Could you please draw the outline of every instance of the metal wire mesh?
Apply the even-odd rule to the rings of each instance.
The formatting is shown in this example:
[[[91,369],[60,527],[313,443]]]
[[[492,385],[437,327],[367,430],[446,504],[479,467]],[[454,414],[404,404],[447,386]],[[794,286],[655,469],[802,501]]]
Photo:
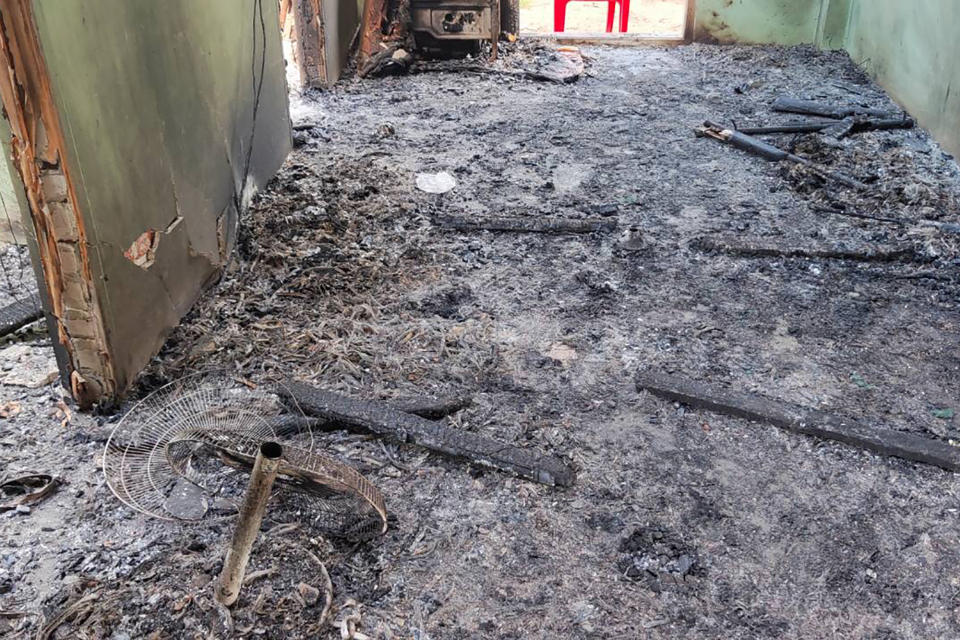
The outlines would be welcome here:
[[[103,470],[108,486],[123,503],[144,514],[167,520],[196,520],[235,513],[246,482],[242,471],[251,469],[259,445],[266,440],[281,442],[284,451],[277,482],[283,487],[309,495],[314,526],[328,534],[353,539],[367,538],[386,531],[386,514],[381,493],[352,467],[315,451],[315,440],[310,429],[291,436],[277,426],[287,424],[288,411],[272,393],[247,388],[222,377],[197,374],[164,386],[136,405],[118,422],[105,447]]]

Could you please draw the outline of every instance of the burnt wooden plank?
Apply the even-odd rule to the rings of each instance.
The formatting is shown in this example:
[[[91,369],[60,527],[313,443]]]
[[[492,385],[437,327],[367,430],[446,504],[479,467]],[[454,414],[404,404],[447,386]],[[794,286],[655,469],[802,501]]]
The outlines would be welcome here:
[[[866,244],[856,248],[850,248],[827,246],[806,246],[802,247],[781,245],[762,238],[742,238],[730,236],[701,236],[693,240],[691,246],[699,250],[744,257],[769,257],[846,260],[861,262],[923,262],[924,258],[918,254],[912,244],[904,243],[886,246],[882,245]]]
[[[945,442],[884,428],[866,425],[854,419],[804,407],[754,394],[740,393],[685,379],[655,372],[639,373],[635,380],[638,390],[646,390],[656,395],[697,408],[767,424],[792,432],[845,443],[875,453],[933,465],[952,471],[960,470],[960,449]]]
[[[592,233],[616,228],[618,222],[613,219],[571,219],[552,217],[506,217],[472,218],[457,216],[446,216],[438,218],[436,222],[441,228],[462,231],[485,231],[518,232],[555,234],[574,233]]]
[[[39,299],[34,295],[28,298],[16,301],[0,309],[0,336],[4,336],[40,318],[42,314]]]
[[[472,398],[468,396],[449,396],[445,397],[414,397],[385,401],[398,410],[432,420],[439,419],[457,412],[472,404]],[[327,419],[291,414],[276,417],[271,423],[276,435],[281,436],[303,432],[308,430],[329,431],[348,429],[345,425]]]
[[[372,433],[406,443],[416,444],[437,452],[465,459],[484,466],[512,473],[520,477],[549,485],[570,486],[575,480],[575,472],[558,457],[476,434],[453,429],[443,424],[401,411],[384,402],[356,399],[337,393],[316,388],[301,382],[289,381],[277,389],[281,397],[294,399],[304,413],[338,423],[353,431]]]

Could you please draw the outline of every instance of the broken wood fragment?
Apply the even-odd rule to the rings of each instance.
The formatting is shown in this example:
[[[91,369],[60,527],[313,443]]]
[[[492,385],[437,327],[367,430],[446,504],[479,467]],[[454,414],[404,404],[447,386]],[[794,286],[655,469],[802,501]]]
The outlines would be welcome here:
[[[465,459],[480,465],[512,473],[520,477],[549,485],[570,486],[575,480],[575,472],[557,457],[476,434],[457,430],[440,423],[400,411],[383,402],[354,399],[335,392],[318,389],[302,382],[290,381],[278,388],[278,393],[281,397],[294,400],[299,408],[307,414],[341,424],[351,431],[376,434],[404,443],[416,444],[437,452]]]
[[[35,295],[31,295],[29,298],[16,301],[0,309],[0,337],[7,335],[40,318],[42,314],[39,300]]]
[[[395,409],[427,419],[436,420],[453,414],[469,406],[472,402],[472,397],[468,395],[462,396],[432,397],[420,397],[404,398],[386,401]],[[276,417],[270,424],[277,436],[282,436],[309,431],[330,431],[346,429],[346,425],[320,418],[291,414]]]
[[[781,162],[786,161],[802,165],[825,178],[833,180],[853,189],[862,190],[869,189],[868,185],[822,165],[783,150],[775,146],[754,138],[740,131],[729,129],[709,121],[705,121],[702,127],[695,130],[697,136],[711,138],[773,162]]]
[[[750,135],[756,135],[782,133],[809,133],[822,132],[838,126],[839,122],[830,121],[826,122],[791,122],[778,125],[751,127],[737,127],[736,130],[742,133]],[[903,117],[885,119],[854,117],[850,118],[850,127],[847,134],[868,131],[914,128],[915,124],[913,118]]]
[[[0,481],[0,506],[0,513],[39,502],[53,493],[60,485],[60,479],[47,474],[29,474]]]
[[[767,424],[792,432],[840,442],[875,453],[933,465],[952,471],[960,471],[960,449],[944,442],[890,429],[865,425],[853,419],[769,398],[756,394],[738,393],[702,383],[654,372],[639,373],[635,380],[638,390],[646,390],[658,396],[696,408]]]
[[[867,245],[857,249],[846,249],[831,247],[798,247],[784,246],[761,239],[745,239],[738,237],[710,236],[702,236],[695,239],[690,245],[696,249],[745,257],[774,257],[846,260],[864,262],[892,262],[897,261],[922,262],[922,256],[918,255],[913,246],[908,244],[889,246]]]
[[[839,120],[852,116],[868,116],[890,118],[895,115],[888,110],[868,108],[857,105],[834,105],[826,104],[815,101],[783,97],[779,97],[773,103],[771,108],[775,111],[825,117]]]
[[[560,234],[565,233],[592,233],[616,228],[617,224],[616,220],[610,219],[570,219],[551,217],[496,217],[480,219],[457,216],[449,216],[436,219],[436,223],[442,228],[463,231],[485,231],[548,233]]]

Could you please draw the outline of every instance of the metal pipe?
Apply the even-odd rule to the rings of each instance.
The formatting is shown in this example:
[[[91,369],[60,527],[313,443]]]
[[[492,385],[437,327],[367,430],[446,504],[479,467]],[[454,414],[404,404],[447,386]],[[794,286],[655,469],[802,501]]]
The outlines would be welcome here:
[[[263,442],[258,451],[233,536],[224,560],[223,567],[216,588],[215,597],[221,603],[227,606],[232,605],[238,598],[252,546],[258,534],[264,513],[279,466],[282,454],[282,446],[275,442]]]

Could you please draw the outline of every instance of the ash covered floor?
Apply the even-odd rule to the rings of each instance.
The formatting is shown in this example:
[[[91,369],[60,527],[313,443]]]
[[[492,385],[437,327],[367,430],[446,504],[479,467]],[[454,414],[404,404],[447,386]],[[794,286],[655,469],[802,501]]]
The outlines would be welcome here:
[[[457,427],[558,453],[579,469],[573,488],[551,489],[401,446],[340,434],[327,435],[329,449],[356,464],[379,486],[395,519],[385,537],[357,546],[321,540],[310,531],[309,514],[281,497],[272,508],[248,570],[279,569],[247,586],[229,621],[210,597],[230,523],[188,527],[142,518],[122,506],[103,484],[96,465],[115,417],[69,416],[57,409],[58,390],[2,387],[0,401],[18,400],[24,409],[0,423],[0,456],[4,469],[57,473],[69,483],[29,512],[0,514],[0,609],[25,615],[0,617],[0,624],[26,637],[64,611],[72,612],[52,637],[339,637],[339,629],[316,624],[320,608],[292,595],[300,582],[321,586],[312,553],[326,563],[334,586],[334,621],[359,613],[359,630],[374,638],[928,638],[960,635],[956,478],[948,472],[681,406],[635,390],[637,371],[659,371],[850,415],[872,424],[946,440],[959,439],[958,410],[957,239],[930,226],[900,225],[822,212],[822,207],[906,219],[957,222],[958,166],[921,130],[862,133],[836,143],[817,135],[785,135],[769,139],[872,184],[859,194],[800,171],[772,164],[691,133],[705,119],[761,124],[791,119],[768,109],[780,94],[890,108],[896,106],[843,55],[802,48],[692,46],[672,49],[588,49],[589,75],[565,86],[488,73],[423,72],[396,78],[345,81],[331,92],[304,94],[293,107],[300,146],[248,215],[236,259],[220,284],[177,329],[141,384],[141,392],[196,369],[219,366],[259,385],[291,375],[359,397],[388,398],[421,394],[473,394],[475,403],[452,420]],[[440,217],[597,218],[617,221],[617,230],[584,235],[464,232],[439,229]],[[738,256],[704,249],[704,236],[811,249],[899,248],[890,261]],[[417,172],[452,173],[458,185],[445,195],[427,194],[414,187]],[[503,65],[523,60],[530,46],[505,54]]]

